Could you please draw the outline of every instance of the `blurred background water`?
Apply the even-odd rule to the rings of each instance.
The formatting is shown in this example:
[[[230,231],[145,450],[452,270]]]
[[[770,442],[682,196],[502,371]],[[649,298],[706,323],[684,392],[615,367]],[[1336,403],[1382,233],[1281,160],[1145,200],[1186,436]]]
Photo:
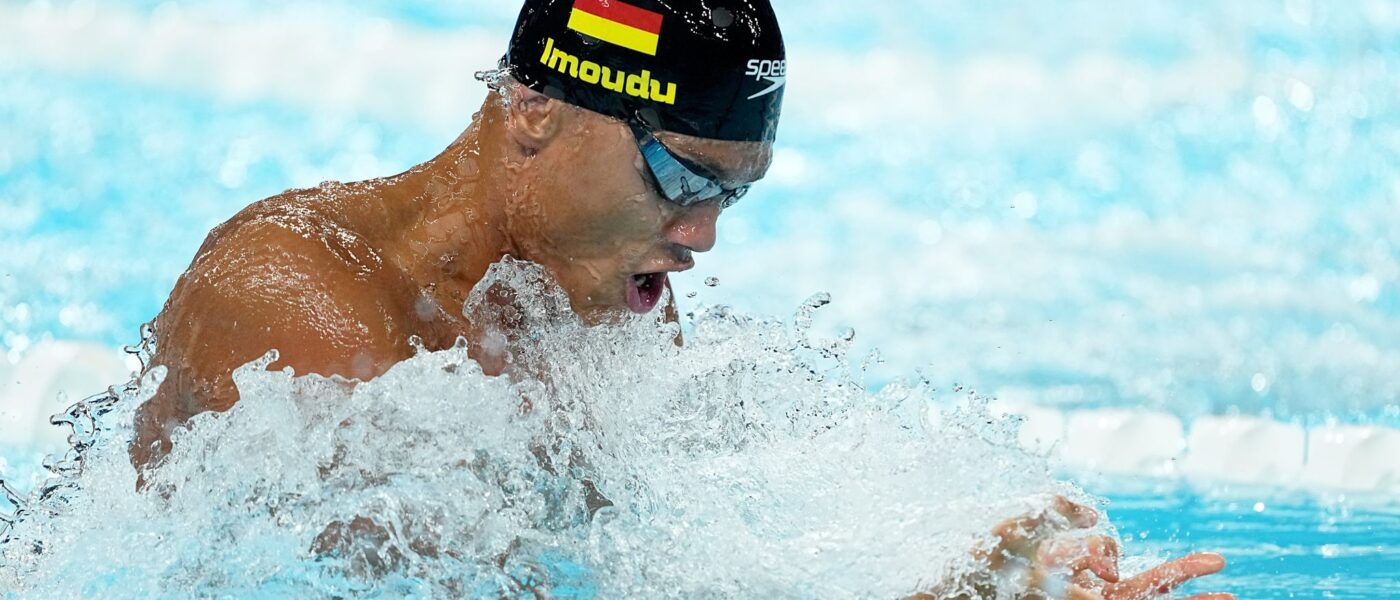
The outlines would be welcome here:
[[[720,220],[721,245],[675,282],[683,311],[701,302],[731,304],[753,313],[786,315],[813,291],[830,291],[835,299],[821,326],[855,329],[859,347],[882,352],[868,385],[919,372],[929,379],[1064,408],[1143,406],[1188,419],[1221,414],[1259,415],[1307,426],[1339,422],[1400,426],[1400,120],[1400,3],[1249,0],[1216,3],[1068,1],[820,3],[775,0],[788,39],[791,71],[777,159],[768,180]],[[13,364],[46,338],[124,345],[156,311],[208,230],[248,203],[288,188],[396,173],[432,156],[460,133],[485,94],[471,72],[494,65],[519,8],[513,2],[455,1],[0,2],[0,364]],[[1104,483],[1123,508],[1114,516],[1125,533],[1155,549],[1222,544],[1247,557],[1238,581],[1256,597],[1383,597],[1400,593],[1400,535],[1393,517],[1304,498],[1263,504],[1197,488],[1123,492],[1123,482]]]

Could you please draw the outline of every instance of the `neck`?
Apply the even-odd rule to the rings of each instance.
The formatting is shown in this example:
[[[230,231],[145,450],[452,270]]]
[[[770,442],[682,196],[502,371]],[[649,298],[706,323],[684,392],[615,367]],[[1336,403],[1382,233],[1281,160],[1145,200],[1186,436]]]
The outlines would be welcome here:
[[[508,254],[517,254],[508,234],[505,201],[510,190],[509,147],[502,120],[503,112],[492,94],[468,130],[437,157],[407,173],[393,184],[412,207],[413,215],[398,232],[394,255],[404,273],[451,319],[460,318],[463,304],[471,290],[493,264]]]

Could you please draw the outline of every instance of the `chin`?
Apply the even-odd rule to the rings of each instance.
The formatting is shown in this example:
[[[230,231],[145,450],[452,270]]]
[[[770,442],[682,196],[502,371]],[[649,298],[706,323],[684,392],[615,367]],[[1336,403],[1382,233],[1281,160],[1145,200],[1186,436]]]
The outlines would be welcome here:
[[[621,323],[631,312],[624,306],[588,305],[575,309],[575,313],[583,324],[589,327]]]
[[[564,290],[569,299],[570,306],[575,315],[586,325],[590,326],[617,321],[620,316],[628,312],[628,308],[622,300],[622,292],[616,290],[602,289],[593,289],[581,290],[577,288],[570,289],[566,287]]]
[[[667,273],[659,273],[635,275],[626,273],[609,278],[615,285],[600,285],[588,270],[576,267],[576,273],[561,274],[556,272],[556,279],[568,296],[573,310],[585,324],[592,325],[618,321],[630,315],[643,315],[655,313],[659,308],[668,283]],[[588,283],[593,285],[575,285],[574,282]]]

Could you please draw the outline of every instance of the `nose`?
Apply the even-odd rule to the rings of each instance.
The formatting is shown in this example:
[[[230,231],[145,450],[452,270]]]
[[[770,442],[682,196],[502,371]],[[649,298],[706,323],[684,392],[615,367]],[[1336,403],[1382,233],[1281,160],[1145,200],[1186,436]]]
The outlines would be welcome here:
[[[681,210],[669,225],[666,234],[667,240],[695,252],[706,252],[712,249],[716,242],[717,221],[721,210],[718,202],[705,202]]]

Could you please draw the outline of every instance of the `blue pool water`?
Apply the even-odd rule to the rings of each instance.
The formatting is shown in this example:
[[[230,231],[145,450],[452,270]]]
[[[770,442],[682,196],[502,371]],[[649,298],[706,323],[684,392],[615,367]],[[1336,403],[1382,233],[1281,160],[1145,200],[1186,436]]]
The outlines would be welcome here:
[[[1388,598],[1400,593],[1395,584],[1400,573],[1395,549],[1400,545],[1400,516],[1393,511],[1358,510],[1344,505],[1326,506],[1308,498],[1258,492],[1253,494],[1219,497],[1196,490],[1157,490],[1152,493],[1114,491],[1111,485],[1102,488],[1112,500],[1108,512],[1125,539],[1124,551],[1175,554],[1207,547],[1223,552],[1231,562],[1227,572],[1209,588],[1233,591],[1241,598]],[[1208,586],[1196,586],[1201,592]]]
[[[882,356],[865,381],[872,388],[916,372],[940,385],[962,384],[986,393],[1024,389],[1062,409],[1143,406],[1189,419],[1220,414],[1259,415],[1309,426],[1332,422],[1400,425],[1400,219],[1400,7],[1382,0],[1347,3],[1250,0],[1210,5],[1153,1],[1126,8],[1103,0],[983,3],[899,1],[876,4],[779,2],[793,66],[778,159],[770,178],[721,221],[721,245],[675,285],[686,310],[701,302],[730,304],[752,314],[786,315],[813,291],[829,290],[836,300],[817,325],[831,331],[853,326],[859,354],[878,346]],[[123,61],[58,59],[0,45],[0,314],[0,349],[12,363],[47,337],[125,345],[157,310],[208,229],[253,200],[293,187],[395,173],[435,154],[468,123],[481,95],[451,96],[453,106],[423,118],[425,99],[408,89],[391,96],[397,111],[366,104],[333,105],[264,89],[233,95],[198,77],[166,77],[112,66]],[[1400,595],[1400,519],[1392,503],[1267,489],[1227,490],[1087,479],[1086,487],[1109,498],[1108,514],[1139,556],[1221,548],[1233,563],[1218,585],[1248,598],[1382,598]],[[488,48],[503,45],[515,7],[491,2],[121,2],[0,2],[12,28],[25,14],[119,15],[139,23],[194,14],[225,31],[275,19],[304,20],[337,33],[384,22],[406,30],[483,37]],[[485,53],[438,77],[465,78],[494,59]]]

